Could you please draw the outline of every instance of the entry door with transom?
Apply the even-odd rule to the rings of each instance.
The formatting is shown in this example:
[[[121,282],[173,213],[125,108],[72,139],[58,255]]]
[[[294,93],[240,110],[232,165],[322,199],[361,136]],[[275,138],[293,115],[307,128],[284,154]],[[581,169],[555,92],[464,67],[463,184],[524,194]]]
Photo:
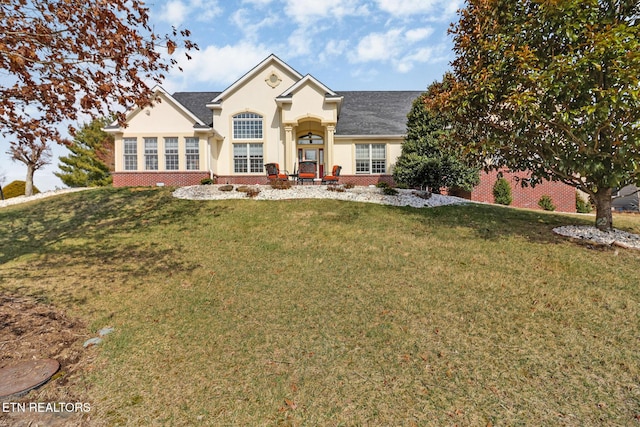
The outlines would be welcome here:
[[[324,144],[324,142],[321,136],[309,133],[309,134],[299,138],[298,142],[299,146],[298,153],[298,161],[313,161],[317,163],[316,173],[316,177],[320,177],[324,176],[324,152],[323,148],[319,148]]]

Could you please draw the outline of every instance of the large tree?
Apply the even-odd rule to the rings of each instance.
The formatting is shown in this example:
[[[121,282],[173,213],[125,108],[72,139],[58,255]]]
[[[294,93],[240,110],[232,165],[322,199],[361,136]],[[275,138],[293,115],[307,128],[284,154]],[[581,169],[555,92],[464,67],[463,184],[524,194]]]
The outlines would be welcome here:
[[[442,82],[435,82],[428,87],[426,92],[415,100],[407,117],[407,133],[402,148],[402,152],[395,165],[393,172],[394,180],[412,187],[426,187],[439,194],[441,187],[455,187],[471,190],[479,181],[479,168],[470,164],[469,160],[457,146],[450,144],[452,119],[450,113],[440,107],[439,97],[449,92],[453,77],[449,74],[445,74]]]
[[[513,170],[531,171],[533,183],[542,179],[559,180],[587,192],[596,203],[596,227],[606,231],[612,229],[611,201],[612,189],[640,182],[640,2],[627,0],[468,0],[458,22],[452,28],[456,58],[452,64],[457,82],[448,101],[464,131],[456,134],[468,150],[492,161],[491,167],[507,167]]]
[[[13,145],[34,152],[36,148],[46,146],[53,142],[66,142],[58,129],[62,122],[76,123],[80,114],[104,117],[114,113],[122,125],[124,121],[123,107],[148,106],[153,100],[150,85],[163,81],[164,75],[177,61],[171,56],[180,44],[186,53],[198,47],[188,39],[189,32],[184,30],[162,35],[155,33],[149,22],[148,10],[140,0],[4,0],[0,5],[0,134],[13,140]],[[71,135],[75,130],[69,125]]]
[[[103,131],[104,127],[113,120],[107,119],[95,119],[90,123],[83,125],[75,135],[73,142],[67,148],[71,153],[67,156],[60,157],[59,172],[53,173],[62,180],[62,182],[70,187],[99,186],[109,185],[111,181],[110,170],[106,160],[113,157],[114,142],[113,136]]]

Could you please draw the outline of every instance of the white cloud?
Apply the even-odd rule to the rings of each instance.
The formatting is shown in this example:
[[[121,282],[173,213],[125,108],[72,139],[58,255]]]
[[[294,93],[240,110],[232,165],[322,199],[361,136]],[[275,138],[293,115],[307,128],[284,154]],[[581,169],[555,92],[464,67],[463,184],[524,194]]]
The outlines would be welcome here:
[[[349,16],[365,16],[369,14],[368,6],[361,4],[359,0],[325,0],[321,1],[315,0],[285,0],[285,13],[295,21],[303,26],[310,25],[314,22],[323,18],[340,19]]]
[[[193,16],[199,21],[207,21],[222,13],[222,9],[218,4],[218,0],[191,0],[187,2],[179,0],[171,0],[166,3],[160,8],[160,12],[157,19],[174,26],[179,27],[186,22]]]
[[[401,28],[396,28],[383,33],[371,33],[360,40],[353,54],[348,57],[352,63],[375,62],[390,64],[397,72],[404,73],[411,71],[416,63],[424,63],[442,60],[442,55],[438,56],[436,54],[444,49],[444,44],[436,47],[419,45],[415,47],[416,43],[421,41],[433,34],[433,29],[429,28],[412,29],[407,31]]]
[[[182,1],[178,0],[173,0],[168,2],[160,9],[160,13],[158,17],[159,20],[166,22],[177,27],[181,25],[187,18],[188,13],[189,9],[188,5]]]
[[[183,70],[174,69],[162,86],[169,92],[179,91],[186,87],[202,86],[202,90],[223,90],[232,83],[267,57],[271,53],[267,47],[246,42],[241,42],[236,45],[228,45],[220,47],[211,45],[203,48],[199,51],[191,52],[192,60],[180,59],[178,64]]]
[[[425,39],[429,37],[434,31],[434,29],[429,27],[420,28],[409,30],[405,33],[406,40],[410,43],[414,43]]]
[[[432,19],[446,19],[454,14],[462,5],[462,0],[375,0],[379,8],[383,11],[397,17],[404,17],[414,15],[433,15]]]
[[[243,34],[246,39],[255,40],[258,38],[259,33],[263,28],[270,27],[277,24],[280,20],[279,16],[270,13],[265,16],[259,21],[254,21],[255,15],[253,15],[249,9],[243,8],[239,9],[231,15],[231,20]]]
[[[372,33],[366,36],[359,42],[354,55],[350,56],[354,62],[385,61],[397,55],[400,49],[400,42],[402,31],[401,29],[393,29],[385,33]]]

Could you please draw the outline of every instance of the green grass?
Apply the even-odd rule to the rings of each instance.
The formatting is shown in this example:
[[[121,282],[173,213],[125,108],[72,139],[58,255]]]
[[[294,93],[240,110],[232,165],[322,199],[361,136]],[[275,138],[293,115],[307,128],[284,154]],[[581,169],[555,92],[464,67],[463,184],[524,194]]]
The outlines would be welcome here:
[[[479,205],[416,209],[323,200],[273,201],[189,201],[172,199],[168,189],[100,189],[0,210],[0,292],[32,296],[85,319],[93,331],[110,324],[117,328],[98,349],[99,359],[88,379],[94,423],[110,425],[636,425],[640,416],[640,326],[639,252],[579,245],[550,232],[557,225],[593,223],[593,216],[571,216]],[[640,216],[615,216],[615,226],[640,233]]]

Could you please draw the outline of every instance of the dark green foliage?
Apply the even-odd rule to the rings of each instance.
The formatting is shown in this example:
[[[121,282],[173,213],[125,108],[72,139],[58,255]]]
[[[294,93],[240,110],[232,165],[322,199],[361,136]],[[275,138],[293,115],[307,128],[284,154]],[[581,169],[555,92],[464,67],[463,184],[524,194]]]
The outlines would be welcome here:
[[[407,127],[407,135],[402,148],[402,152],[396,163],[393,172],[394,181],[412,188],[422,188],[426,187],[437,193],[444,187],[451,187],[455,186],[470,190],[479,182],[479,168],[471,165],[460,150],[449,143],[451,115],[445,111],[435,109],[427,106],[425,101],[437,96],[448,87],[450,76],[445,76],[443,83],[436,82],[430,86],[424,94],[415,100],[408,116]]]
[[[67,156],[60,157],[59,172],[54,173],[69,187],[88,187],[105,186],[111,184],[112,178],[107,164],[113,156],[113,137],[102,130],[110,121],[109,119],[95,119],[91,123],[83,125],[76,135],[71,145],[67,147],[71,154]]]
[[[590,213],[593,209],[593,207],[590,201],[585,201],[581,195],[577,192],[576,193],[576,212],[581,213]]]
[[[377,183],[376,182],[376,187],[381,189],[390,188],[390,186],[387,182],[381,181]]]
[[[468,151],[495,161],[489,167],[497,169],[505,167],[513,171],[527,171],[533,180],[548,179],[561,181],[589,194],[596,205],[596,227],[603,231],[612,231],[611,190],[631,184],[640,185],[640,125],[640,86],[638,78],[640,67],[640,3],[636,0],[573,0],[551,1],[529,0],[493,0],[489,1],[467,1],[457,24],[452,25],[456,58],[451,62],[457,81],[447,101],[462,129],[454,136]]]
[[[205,178],[200,181],[201,186],[202,185],[211,185],[215,182],[210,178]]]
[[[555,211],[556,208],[551,197],[547,195],[542,195],[538,202],[538,206],[544,210],[547,211]]]
[[[509,206],[512,202],[512,192],[511,187],[508,181],[503,177],[499,177],[496,181],[493,187],[493,191],[494,199],[495,203]]]
[[[5,200],[11,198],[25,195],[25,181],[17,180],[7,185],[2,188]],[[37,194],[41,192],[34,186],[33,189],[33,194]]]
[[[382,190],[384,195],[393,196],[397,195],[398,194],[398,190],[389,186],[382,188]]]

